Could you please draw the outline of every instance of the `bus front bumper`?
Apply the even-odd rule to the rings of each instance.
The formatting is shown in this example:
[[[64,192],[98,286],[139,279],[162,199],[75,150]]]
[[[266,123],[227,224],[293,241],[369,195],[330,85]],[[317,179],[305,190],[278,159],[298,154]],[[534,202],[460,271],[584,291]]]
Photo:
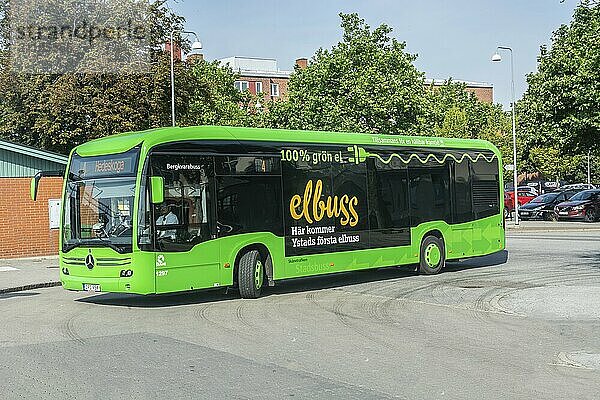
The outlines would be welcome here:
[[[74,291],[97,292],[123,293],[144,294],[150,294],[154,293],[154,287],[149,287],[146,285],[142,285],[136,284],[136,282],[129,278],[109,278],[81,277],[61,274],[61,282],[64,289]]]

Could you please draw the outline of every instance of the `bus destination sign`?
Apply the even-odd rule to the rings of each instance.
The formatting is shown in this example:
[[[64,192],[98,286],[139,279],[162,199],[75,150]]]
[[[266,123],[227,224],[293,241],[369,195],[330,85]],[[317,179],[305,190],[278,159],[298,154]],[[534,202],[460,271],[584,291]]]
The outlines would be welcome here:
[[[71,171],[77,176],[81,178],[93,178],[123,176],[134,175],[137,158],[137,153],[130,152],[111,156],[91,157],[74,157],[72,162]]]

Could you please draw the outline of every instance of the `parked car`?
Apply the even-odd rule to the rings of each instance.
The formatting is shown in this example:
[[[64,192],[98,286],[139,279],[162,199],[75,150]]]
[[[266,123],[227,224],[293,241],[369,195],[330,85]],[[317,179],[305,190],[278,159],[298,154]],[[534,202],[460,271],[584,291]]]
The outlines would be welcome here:
[[[518,190],[518,201],[519,207],[527,203],[533,199],[538,196],[536,194],[530,191],[526,191]],[[511,213],[514,209],[514,191],[506,191],[504,199],[505,208]]]
[[[519,208],[519,217],[524,220],[542,219],[543,220],[555,220],[554,208],[558,204],[566,201],[580,191],[572,188],[571,190],[550,192],[536,197]]]
[[[556,218],[565,220],[569,219],[573,220],[580,219],[589,222],[597,221],[600,214],[600,189],[593,189],[591,190],[585,190],[578,193],[573,196],[567,201],[560,203],[556,205],[554,211]]]
[[[533,186],[519,186],[516,188],[520,191],[527,192],[531,192],[535,194],[536,195],[540,194],[539,193],[537,188]]]
[[[560,190],[568,190],[575,189],[580,191],[583,190],[587,190],[596,189],[596,186],[592,184],[584,183],[580,183],[576,184],[570,184],[562,186],[561,186]]]
[[[526,192],[531,193],[537,196],[539,194],[537,188],[529,186],[518,186],[517,188],[520,194],[522,192]],[[514,192],[514,191],[511,186],[511,188],[505,188],[505,192]]]

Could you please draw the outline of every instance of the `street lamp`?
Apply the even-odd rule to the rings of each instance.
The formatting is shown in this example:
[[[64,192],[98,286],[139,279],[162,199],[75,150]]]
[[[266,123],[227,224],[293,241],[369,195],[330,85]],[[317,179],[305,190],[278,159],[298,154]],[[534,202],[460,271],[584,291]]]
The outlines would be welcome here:
[[[175,127],[176,126],[175,105],[175,88],[174,65],[174,36],[177,30],[172,30],[170,36],[170,63],[171,85],[171,106],[172,122],[172,126]],[[202,45],[198,38],[198,36],[195,32],[191,31],[182,31],[181,33],[195,36],[196,40],[192,45],[191,49],[194,51],[202,49]]]
[[[587,181],[588,185],[592,185],[591,184],[591,150],[588,150],[588,155],[587,159],[588,163],[587,168]],[[591,186],[587,186],[589,187]]]
[[[499,50],[506,50],[510,52],[511,58],[511,83],[512,105],[512,124],[513,146],[513,175],[514,197],[515,225],[519,226],[519,214],[518,191],[518,181],[517,158],[516,136],[515,99],[514,67],[513,52],[512,48],[503,46],[498,46],[495,53],[490,60],[493,62],[501,62],[502,58],[499,53]]]

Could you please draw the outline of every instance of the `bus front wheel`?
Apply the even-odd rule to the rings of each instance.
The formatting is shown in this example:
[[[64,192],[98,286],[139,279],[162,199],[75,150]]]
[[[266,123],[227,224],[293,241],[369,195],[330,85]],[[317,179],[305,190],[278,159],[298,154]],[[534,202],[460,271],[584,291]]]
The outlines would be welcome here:
[[[263,285],[265,272],[264,266],[259,251],[255,250],[249,250],[239,259],[238,274],[238,281],[239,291],[242,298],[253,299],[260,297],[261,291]]]
[[[419,269],[419,273],[427,275],[438,274],[445,264],[445,249],[443,240],[435,236],[428,236],[421,242]]]

